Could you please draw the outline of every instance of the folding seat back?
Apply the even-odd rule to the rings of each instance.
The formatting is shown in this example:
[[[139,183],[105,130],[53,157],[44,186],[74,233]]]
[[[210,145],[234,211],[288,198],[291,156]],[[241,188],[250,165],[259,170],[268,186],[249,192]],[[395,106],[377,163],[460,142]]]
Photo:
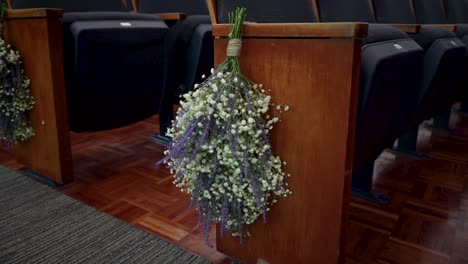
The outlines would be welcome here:
[[[445,0],[444,2],[445,10],[447,17],[447,22],[451,24],[468,24],[468,1],[464,0]]]
[[[465,45],[468,45],[468,24],[468,9],[468,0],[445,0],[444,5],[445,3],[445,9],[447,16],[447,21],[451,24],[458,24],[456,28],[456,33],[458,37],[462,40]]]
[[[228,12],[229,12],[240,6],[247,8],[247,13],[246,20],[248,21],[262,23],[288,23],[315,22],[317,21],[311,0],[296,0],[292,1],[272,0],[273,1],[265,0],[252,1],[244,0],[233,1],[229,0],[217,0],[217,12],[218,16],[217,19],[218,23],[228,23]]]
[[[208,10],[206,4],[204,0],[172,0],[168,1],[150,0],[139,0],[139,6],[138,11],[142,13],[170,13],[179,12],[184,13],[188,15],[208,15]]]
[[[460,93],[460,88],[459,84],[462,77],[465,62],[464,57],[466,52],[466,48],[462,42],[452,33],[453,37],[449,41],[445,41],[447,45],[452,44],[452,49],[447,54],[446,59],[442,61],[442,69],[446,72],[448,77],[441,84],[443,88],[436,91],[428,91],[426,95],[428,99],[427,101],[428,106],[432,105],[435,106],[428,114],[435,114],[450,108],[452,104],[456,101]],[[441,24],[448,24],[448,20],[446,15],[444,1],[438,0],[414,0],[414,8],[418,23]],[[431,102],[430,99],[434,99]]]
[[[320,21],[325,22],[362,22],[375,23],[375,19],[371,8],[368,1],[369,0],[317,0],[318,8],[320,15]]]
[[[417,21],[417,23],[422,24],[446,24],[448,23],[444,8],[444,3],[440,0],[413,0],[413,3]]]
[[[419,76],[417,70],[419,68],[422,54],[421,48],[403,32],[396,28],[384,25],[370,24],[368,35],[362,50],[361,65],[361,82],[359,95],[358,116],[354,167],[357,171],[364,167],[369,167],[371,172],[359,183],[359,176],[353,177],[353,186],[360,189],[371,189],[373,162],[385,148],[397,138],[399,129],[405,116],[410,113],[406,98],[409,94],[414,93],[414,85]],[[331,22],[345,22],[358,21],[374,23],[375,21],[373,10],[368,0],[317,0],[318,9],[320,13],[320,21]]]
[[[374,0],[373,5],[377,22],[379,23],[402,24],[417,24],[417,20],[413,12],[413,10],[410,4],[410,0]]]
[[[121,0],[14,0],[12,6],[13,9],[36,8],[59,8],[64,10],[64,12],[75,12],[108,11],[123,11],[121,12],[129,11],[129,8],[125,6]]]
[[[457,83],[460,78],[461,69],[463,68],[463,59],[465,52],[465,48],[462,42],[458,39],[454,33],[449,30],[442,27],[431,25],[422,25],[418,32],[409,35],[425,50],[421,72],[422,77],[418,85],[420,91],[409,99],[413,106],[413,110],[408,119],[402,128],[398,149],[407,153],[414,154],[416,150],[418,127],[421,122],[434,116],[449,108],[457,94]],[[442,1],[438,0],[373,0],[377,21],[384,23],[391,23],[395,24],[402,23],[410,24],[415,22],[420,23],[429,23],[433,24],[442,23],[447,23],[443,9]]]

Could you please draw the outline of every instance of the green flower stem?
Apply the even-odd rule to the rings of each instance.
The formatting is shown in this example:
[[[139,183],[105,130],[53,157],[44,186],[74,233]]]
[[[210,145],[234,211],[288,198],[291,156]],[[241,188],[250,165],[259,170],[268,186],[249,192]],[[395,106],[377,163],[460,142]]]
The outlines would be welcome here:
[[[8,7],[6,2],[2,0],[0,0],[0,23],[3,22],[6,16],[6,10]]]
[[[242,35],[243,24],[245,20],[246,14],[246,8],[238,8],[234,11],[236,12],[231,12],[228,14],[228,18],[229,22],[231,25],[231,27],[229,35],[229,39],[241,39]],[[242,77],[241,71],[240,68],[239,58],[237,57],[229,57],[227,58],[228,70],[234,74],[234,76],[238,76]]]

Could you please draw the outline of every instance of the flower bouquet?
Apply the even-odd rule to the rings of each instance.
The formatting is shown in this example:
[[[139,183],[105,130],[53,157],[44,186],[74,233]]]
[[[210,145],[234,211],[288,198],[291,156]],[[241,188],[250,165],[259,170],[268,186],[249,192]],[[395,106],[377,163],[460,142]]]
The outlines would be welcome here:
[[[0,39],[0,141],[9,145],[24,141],[34,135],[34,131],[26,114],[34,106],[34,100],[30,93],[29,86],[30,82],[21,67],[21,62],[19,52],[12,49],[10,45],[6,43],[2,36]],[[3,0],[0,4],[0,35],[3,36],[2,23],[5,16],[6,8],[6,4]]]
[[[241,244],[244,236],[249,234],[245,226],[254,222],[262,214],[264,223],[271,205],[277,202],[275,196],[286,196],[292,193],[285,182],[287,176],[281,168],[285,163],[278,157],[273,155],[269,138],[269,131],[279,119],[275,113],[288,110],[289,106],[273,105],[270,97],[261,84],[256,84],[242,74],[239,59],[241,48],[242,28],[246,13],[246,8],[239,8],[234,12],[229,14],[229,20],[231,25],[226,59],[201,85],[196,84],[193,91],[183,95],[180,108],[168,134],[173,140],[165,152],[166,157],[157,164],[166,163],[174,175],[174,184],[192,196],[192,205],[196,207],[199,215],[199,225],[203,223],[206,243],[212,222],[220,223],[222,235],[228,229],[232,235],[240,237]]]

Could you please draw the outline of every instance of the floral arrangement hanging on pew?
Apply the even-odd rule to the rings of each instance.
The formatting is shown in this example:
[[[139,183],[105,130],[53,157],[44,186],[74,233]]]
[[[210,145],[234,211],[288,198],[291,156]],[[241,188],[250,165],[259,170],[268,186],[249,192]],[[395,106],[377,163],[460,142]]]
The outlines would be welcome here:
[[[268,133],[279,120],[275,113],[289,110],[288,106],[273,105],[270,97],[260,84],[256,84],[243,75],[240,68],[239,57],[241,50],[241,40],[242,28],[246,13],[246,8],[238,8],[235,12],[228,15],[231,26],[227,51],[227,59],[200,85],[196,84],[194,90],[184,95],[175,120],[168,133],[173,139],[164,159],[157,164],[166,163],[174,175],[174,184],[192,196],[192,205],[196,207],[199,217],[199,225],[203,223],[206,242],[208,244],[208,236],[212,222],[220,223],[222,233],[228,230],[235,236],[239,236],[242,244],[242,238],[250,234],[244,226],[254,222],[261,215],[266,223],[266,213],[276,201],[275,196],[286,196],[292,193],[285,182],[287,176],[282,169],[283,163],[279,157],[273,155]]]
[[[0,90],[0,142],[10,145],[19,143],[26,140],[34,135],[34,131],[26,113],[33,108],[34,100],[30,92],[29,87],[30,81],[24,72],[21,66],[22,62],[18,51],[13,50],[9,44],[7,44],[3,38],[3,23],[6,13],[7,4],[3,0],[0,3]]]

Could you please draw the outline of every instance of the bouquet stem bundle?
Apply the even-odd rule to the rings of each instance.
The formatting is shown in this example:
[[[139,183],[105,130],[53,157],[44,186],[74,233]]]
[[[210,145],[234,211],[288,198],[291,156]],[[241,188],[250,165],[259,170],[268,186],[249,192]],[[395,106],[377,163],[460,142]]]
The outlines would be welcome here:
[[[273,128],[273,124],[280,120],[274,115],[278,112],[289,110],[287,106],[276,106],[271,103],[271,98],[261,85],[255,84],[242,74],[239,59],[241,48],[242,27],[246,13],[246,8],[239,8],[229,15],[231,26],[227,51],[227,59],[200,85],[196,84],[194,90],[184,95],[176,119],[169,130],[169,134],[173,139],[169,149],[165,151],[166,157],[158,163],[166,163],[174,175],[174,183],[182,190],[192,195],[192,205],[196,207],[199,214],[199,225],[203,224],[207,244],[211,224],[215,222],[221,225],[222,235],[227,229],[233,235],[240,237],[241,243],[244,236],[249,234],[245,226],[254,222],[261,215],[266,223],[266,212],[270,210],[270,206],[278,201],[274,197],[292,194],[285,181],[287,176],[281,168],[285,163],[278,157],[273,155],[269,138],[269,131]]]

